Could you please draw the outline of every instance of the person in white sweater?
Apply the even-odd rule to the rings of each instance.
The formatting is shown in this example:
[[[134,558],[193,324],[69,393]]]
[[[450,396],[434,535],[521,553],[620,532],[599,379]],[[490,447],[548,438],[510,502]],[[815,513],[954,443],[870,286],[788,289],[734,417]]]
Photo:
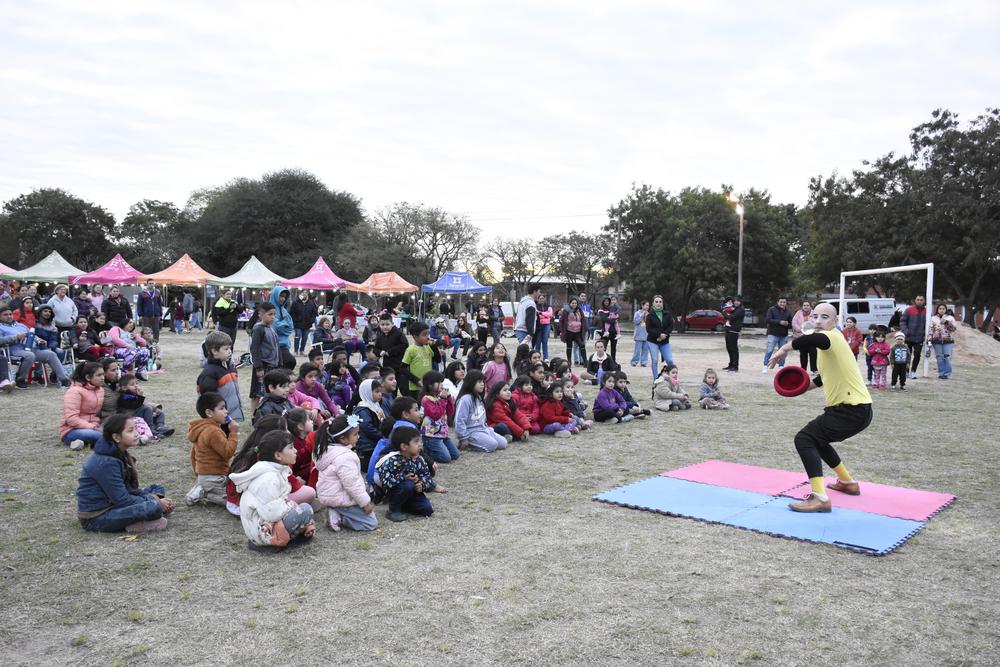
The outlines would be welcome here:
[[[320,502],[328,508],[328,526],[338,532],[342,526],[358,531],[371,531],[377,529],[378,523],[372,500],[368,493],[365,477],[361,474],[360,460],[354,449],[359,439],[359,416],[341,414],[332,420],[324,422],[317,434],[314,455],[318,471],[317,496]]]

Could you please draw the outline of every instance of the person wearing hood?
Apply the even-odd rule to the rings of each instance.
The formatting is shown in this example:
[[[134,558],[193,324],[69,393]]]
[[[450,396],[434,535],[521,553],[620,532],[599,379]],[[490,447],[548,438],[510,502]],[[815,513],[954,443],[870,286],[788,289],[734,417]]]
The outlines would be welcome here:
[[[284,367],[290,370],[294,369],[296,364],[294,356],[291,351],[291,336],[295,328],[289,304],[290,292],[286,287],[277,287],[270,293],[268,301],[275,306],[275,317],[271,326],[278,338],[279,353]]]
[[[128,452],[129,448],[136,445],[138,440],[134,418],[123,414],[115,414],[104,425],[101,438],[96,442],[93,453],[84,462],[77,489],[78,519],[84,529],[97,532],[139,532],[163,530],[167,527],[167,516],[174,510],[174,502],[165,496],[165,487],[155,484],[140,489],[135,459]]]
[[[189,505],[201,502],[225,506],[229,466],[238,444],[238,423],[230,420],[225,397],[215,392],[205,392],[198,397],[196,407],[199,417],[189,422],[188,440],[191,444],[190,457],[193,470],[196,476],[195,484],[185,497]]]
[[[291,488],[288,478],[291,472],[290,466],[295,463],[297,456],[292,435],[286,431],[274,430],[262,437],[256,448],[256,461],[247,471],[230,474],[230,478],[240,496],[240,518],[245,533],[251,545],[284,548],[292,539],[300,534],[310,539],[315,532],[312,507],[308,504],[298,504],[288,498]]]

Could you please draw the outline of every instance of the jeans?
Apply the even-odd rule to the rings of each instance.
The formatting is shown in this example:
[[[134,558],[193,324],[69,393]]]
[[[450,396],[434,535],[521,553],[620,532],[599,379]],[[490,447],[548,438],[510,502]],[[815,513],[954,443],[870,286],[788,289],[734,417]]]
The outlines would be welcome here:
[[[631,362],[632,366],[639,364],[644,367],[647,365],[649,355],[649,351],[645,341],[634,340],[634,350]]]
[[[202,330],[203,328],[200,312],[190,313],[189,322],[192,329]]]
[[[566,359],[572,363],[583,365],[587,365],[587,359],[586,344],[583,332],[568,332],[566,334]]]
[[[434,461],[442,463],[448,463],[457,460],[460,455],[458,448],[451,439],[447,437],[442,438],[423,436],[423,443],[424,449],[430,454]]]
[[[282,518],[282,523],[290,538],[293,538],[303,532],[313,520],[313,508],[308,504],[299,504]]]
[[[501,342],[502,332],[502,326],[493,326],[491,333],[493,340],[494,345]]]
[[[102,437],[102,433],[100,431],[92,429],[71,429],[63,438],[63,442],[68,445],[74,440],[81,440],[92,446]]]
[[[173,328],[176,334],[181,334],[183,330],[184,321],[177,319],[173,319]]]
[[[468,351],[474,341],[472,338],[464,338],[460,336],[451,338],[452,358],[456,357],[461,346],[463,356],[468,354]]]
[[[23,349],[11,351],[10,355],[14,359],[20,359],[20,366],[18,370],[17,379],[22,380],[26,380],[33,365],[37,362],[48,364],[60,382],[67,379],[65,369],[56,354],[50,350],[31,350]]]
[[[387,491],[390,513],[397,513],[403,512],[420,516],[430,516],[433,512],[432,505],[423,492],[417,492],[415,483],[409,480],[404,480],[398,485],[391,488]]]
[[[516,340],[517,340],[518,344],[522,343],[528,335],[526,331],[516,330],[514,332]]]
[[[543,324],[538,327],[534,340],[533,349],[542,353],[542,359],[549,359],[548,348],[548,341],[550,336],[551,324]]]
[[[296,354],[304,353],[308,344],[308,341],[310,329],[306,329],[294,328],[294,342],[293,349]]]
[[[952,373],[952,365],[951,360],[954,343],[949,342],[945,343],[932,343],[935,354],[938,373],[940,377],[950,377]]]
[[[97,532],[121,532],[129,525],[140,522],[157,520],[164,515],[158,499],[151,493],[162,492],[162,487],[152,487],[142,490],[146,494],[142,501],[134,504],[112,508],[98,516],[81,522],[84,529]]]
[[[507,424],[502,423],[498,423],[492,427],[496,433],[505,437],[509,436],[513,437],[513,433]]]
[[[669,342],[657,343],[653,341],[647,341],[647,348],[649,351],[653,379],[655,380],[659,373],[658,358],[664,363],[673,363],[671,344]]]
[[[329,513],[336,513],[339,517],[339,523],[345,527],[352,530],[365,532],[375,530],[379,524],[375,513],[368,514],[360,507],[355,505],[348,507],[327,508]]]
[[[788,336],[778,336],[768,334],[766,348],[763,365],[768,366],[772,355],[775,350],[785,345],[788,339]],[[778,367],[784,367],[785,360],[783,358]]]
[[[344,341],[345,350],[348,355],[348,360],[353,355],[355,351],[359,352],[363,360],[364,358],[366,350],[366,345],[363,340],[359,339],[355,343],[355,339]]]
[[[158,435],[164,430],[165,424],[165,414],[161,411],[155,412],[152,406],[148,405],[144,405],[134,411],[134,416],[143,419],[153,432]]]

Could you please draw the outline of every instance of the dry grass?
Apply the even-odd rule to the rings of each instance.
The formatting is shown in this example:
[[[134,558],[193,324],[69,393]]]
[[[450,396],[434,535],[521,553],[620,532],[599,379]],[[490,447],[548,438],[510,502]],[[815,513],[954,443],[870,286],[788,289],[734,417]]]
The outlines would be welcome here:
[[[385,521],[374,535],[320,532],[311,545],[267,557],[248,551],[238,522],[220,509],[179,507],[167,532],[128,542],[116,536],[84,533],[75,519],[74,489],[83,454],[69,453],[55,437],[62,392],[35,388],[2,398],[5,461],[0,483],[25,488],[23,494],[1,496],[0,629],[5,664],[286,664],[290,663],[479,664],[679,663],[698,664],[986,664],[998,661],[998,520],[992,396],[994,372],[959,366],[952,381],[917,380],[906,394],[878,394],[875,421],[865,433],[839,448],[849,466],[862,479],[956,493],[961,498],[895,554],[881,558],[595,503],[593,493],[710,457],[796,470],[799,463],[790,440],[797,429],[820,410],[819,395],[780,400],[759,368],[763,340],[748,338],[743,344],[745,370],[737,376],[723,374],[723,389],[736,407],[727,413],[661,413],[644,422],[604,427],[566,442],[543,437],[494,455],[469,454],[439,473],[452,493],[433,496],[435,516],[398,525]],[[137,450],[143,480],[161,482],[179,499],[192,482],[183,425],[193,412],[196,339],[163,334],[171,370],[145,386],[180,432],[162,445]],[[694,392],[706,365],[724,366],[721,337],[694,334],[674,341],[685,384]],[[637,397],[649,396],[649,369],[635,369],[632,386]]]

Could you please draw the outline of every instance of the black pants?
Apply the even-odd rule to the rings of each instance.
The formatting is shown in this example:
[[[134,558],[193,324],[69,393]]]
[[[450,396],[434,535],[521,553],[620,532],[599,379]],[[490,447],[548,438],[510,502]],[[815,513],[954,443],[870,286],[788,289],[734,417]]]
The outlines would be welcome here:
[[[572,367],[573,361],[573,347],[575,343],[581,353],[584,367],[587,363],[587,357],[585,337],[586,333],[582,331],[577,333],[567,332],[566,339],[567,360]]]
[[[871,422],[873,413],[871,404],[855,405],[842,404],[825,408],[824,413],[810,422],[795,436],[794,443],[806,470],[807,476],[811,478],[823,476],[822,462],[833,468],[841,463],[841,459],[830,443],[843,441],[863,431]]]
[[[892,364],[891,386],[895,386],[898,380],[901,388],[905,388],[905,385],[907,377],[907,366],[904,362],[903,364]]]
[[[740,332],[732,331],[727,331],[725,334],[725,341],[726,347],[729,357],[729,363],[726,369],[738,370],[739,362],[739,349],[738,344]]]
[[[912,361],[912,364],[910,370],[915,373],[917,371],[921,356],[921,351],[923,346],[923,342],[915,342],[907,341],[906,344],[909,350]]]
[[[598,410],[600,409],[594,411],[594,417],[597,422],[614,421],[621,422],[621,416],[617,415],[617,410]]]
[[[814,373],[818,371],[817,362],[817,350],[814,348],[808,351],[804,350],[800,351],[800,366],[804,369],[810,370]]]

